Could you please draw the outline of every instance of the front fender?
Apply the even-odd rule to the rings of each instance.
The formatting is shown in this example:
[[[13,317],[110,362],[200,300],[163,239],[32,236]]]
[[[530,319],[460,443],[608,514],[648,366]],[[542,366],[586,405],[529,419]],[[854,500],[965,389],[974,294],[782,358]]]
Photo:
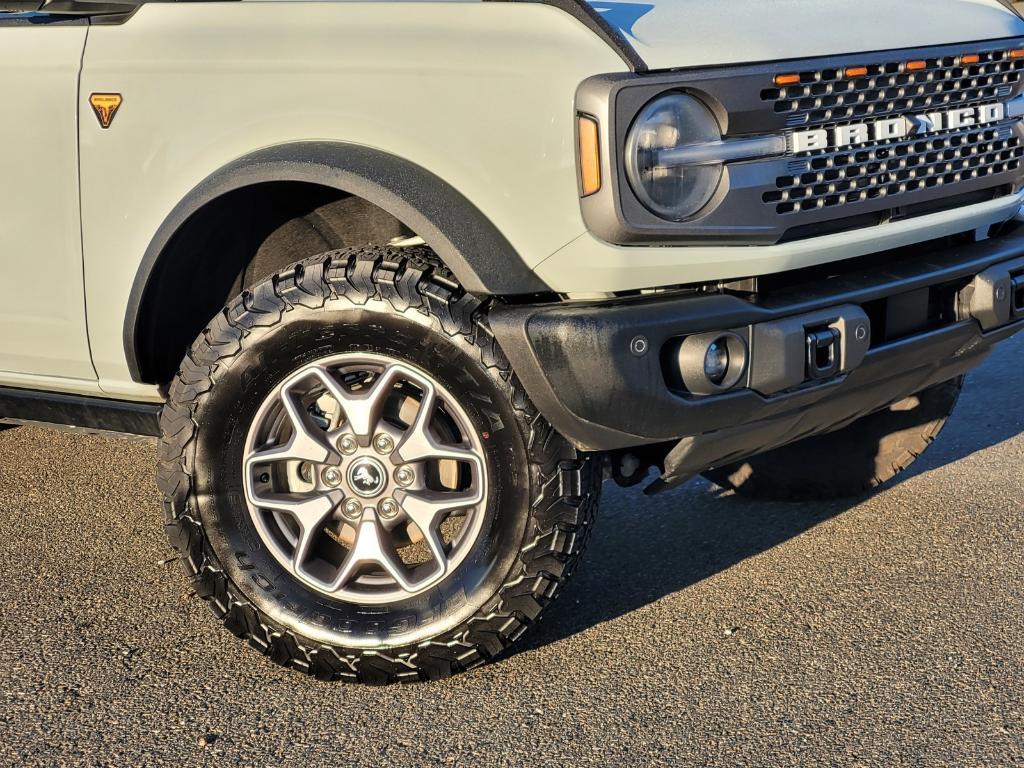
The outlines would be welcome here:
[[[125,351],[134,377],[139,375],[137,348],[140,311],[162,254],[180,228],[206,205],[232,191],[262,183],[285,181],[314,183],[363,198],[391,214],[423,238],[453,272],[467,291],[483,295],[502,295],[545,292],[549,289],[524,263],[508,241],[470,201],[437,176],[411,162],[368,147],[335,142],[295,142],[256,151],[226,165],[202,181],[168,215],[145,252],[134,281],[125,322]]]

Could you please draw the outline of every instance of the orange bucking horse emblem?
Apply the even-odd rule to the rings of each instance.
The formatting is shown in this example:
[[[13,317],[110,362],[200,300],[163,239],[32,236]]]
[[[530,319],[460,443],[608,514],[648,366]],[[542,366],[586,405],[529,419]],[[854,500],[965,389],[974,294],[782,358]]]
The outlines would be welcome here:
[[[113,93],[93,93],[89,98],[89,102],[92,107],[101,127],[105,129],[109,128],[115,116],[123,101],[121,94]]]

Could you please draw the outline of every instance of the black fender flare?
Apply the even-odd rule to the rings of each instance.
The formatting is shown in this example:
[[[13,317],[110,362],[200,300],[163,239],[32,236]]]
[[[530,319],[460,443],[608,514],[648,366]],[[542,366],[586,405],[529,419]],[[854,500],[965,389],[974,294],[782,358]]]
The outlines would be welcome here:
[[[506,295],[546,293],[551,290],[525,263],[501,232],[472,202],[438,176],[414,163],[370,147],[339,142],[292,142],[258,150],[237,159],[208,176],[181,200],[162,223],[145,252],[134,279],[124,325],[124,347],[130,372],[135,381],[142,380],[137,350],[138,330],[144,297],[162,253],[182,226],[207,204],[232,191],[262,183],[279,181],[310,182],[363,198],[385,210],[423,238],[452,271],[466,290],[477,295]]]

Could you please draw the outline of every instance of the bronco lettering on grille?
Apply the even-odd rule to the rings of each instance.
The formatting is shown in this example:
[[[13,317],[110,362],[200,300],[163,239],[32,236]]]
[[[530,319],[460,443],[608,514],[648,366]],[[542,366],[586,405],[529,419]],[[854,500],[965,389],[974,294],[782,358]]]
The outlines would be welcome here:
[[[909,115],[867,123],[858,123],[831,128],[794,132],[790,140],[790,149],[795,154],[824,150],[837,149],[874,142],[894,140],[943,131],[967,128],[973,125],[983,125],[1003,120],[1006,115],[1005,104],[990,104],[974,107],[968,107],[916,115]]]

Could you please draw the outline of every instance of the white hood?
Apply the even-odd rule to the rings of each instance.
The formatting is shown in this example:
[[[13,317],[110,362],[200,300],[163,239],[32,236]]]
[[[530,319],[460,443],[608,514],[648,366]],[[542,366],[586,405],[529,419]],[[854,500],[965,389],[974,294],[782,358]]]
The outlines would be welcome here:
[[[1024,35],[1024,20],[998,0],[650,0],[638,2],[588,0],[612,27],[620,31],[650,70],[795,59],[972,42]]]

